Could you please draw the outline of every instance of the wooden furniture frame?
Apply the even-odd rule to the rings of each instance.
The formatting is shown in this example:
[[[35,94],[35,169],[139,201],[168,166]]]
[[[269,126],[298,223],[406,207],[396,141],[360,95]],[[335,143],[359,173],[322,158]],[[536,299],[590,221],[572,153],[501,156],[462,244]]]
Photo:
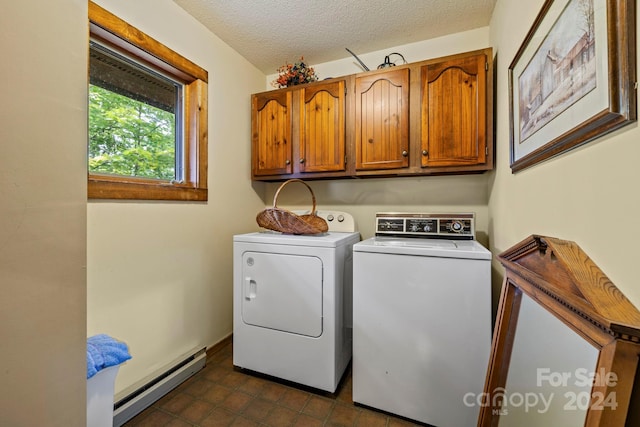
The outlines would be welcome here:
[[[640,351],[640,313],[633,305],[581,249],[573,242],[543,236],[533,235],[499,255],[499,259],[506,269],[499,305],[484,393],[487,404],[481,407],[478,423],[480,427],[497,426],[500,419],[501,399],[497,394],[504,394],[519,316],[520,303],[524,293],[585,340],[598,351],[597,363],[592,372],[615,373],[617,377],[615,384],[595,381],[591,389],[591,400],[586,412],[585,427],[604,426],[624,426],[627,419]],[[615,397],[615,409],[606,405],[596,407],[594,395],[606,396],[613,393]]]

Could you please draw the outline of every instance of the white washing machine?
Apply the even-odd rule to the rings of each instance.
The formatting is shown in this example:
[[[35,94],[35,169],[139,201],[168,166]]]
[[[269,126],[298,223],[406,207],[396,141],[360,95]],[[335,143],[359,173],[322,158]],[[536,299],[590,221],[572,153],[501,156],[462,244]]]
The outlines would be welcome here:
[[[376,236],[354,245],[353,322],[353,398],[355,402],[439,427],[467,427],[476,425],[479,412],[476,398],[483,392],[491,345],[491,253],[474,239],[474,214],[382,214],[376,214]]]
[[[267,231],[234,236],[234,303],[233,362],[235,366],[334,393],[352,356],[352,246],[360,240],[352,215],[342,212],[317,211],[319,215],[327,220],[329,231],[318,235],[293,235]]]

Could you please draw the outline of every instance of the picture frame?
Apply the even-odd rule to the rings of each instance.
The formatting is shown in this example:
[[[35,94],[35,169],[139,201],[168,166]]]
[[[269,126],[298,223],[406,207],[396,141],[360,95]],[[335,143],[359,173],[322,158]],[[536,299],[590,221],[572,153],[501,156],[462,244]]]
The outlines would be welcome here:
[[[635,0],[545,0],[543,6],[508,69],[509,87],[510,167],[514,173],[561,154],[635,121],[637,117],[636,44]]]

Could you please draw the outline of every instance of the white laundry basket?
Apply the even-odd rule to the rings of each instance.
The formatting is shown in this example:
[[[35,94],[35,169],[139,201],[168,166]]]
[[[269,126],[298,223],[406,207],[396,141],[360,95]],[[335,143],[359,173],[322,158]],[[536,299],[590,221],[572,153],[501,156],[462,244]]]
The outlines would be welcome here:
[[[127,345],[105,334],[98,334],[87,339],[87,427],[113,427],[113,422],[115,381],[120,365],[131,358]]]
[[[115,380],[120,366],[116,365],[101,370],[96,374],[87,380],[87,427],[113,427],[114,397]]]

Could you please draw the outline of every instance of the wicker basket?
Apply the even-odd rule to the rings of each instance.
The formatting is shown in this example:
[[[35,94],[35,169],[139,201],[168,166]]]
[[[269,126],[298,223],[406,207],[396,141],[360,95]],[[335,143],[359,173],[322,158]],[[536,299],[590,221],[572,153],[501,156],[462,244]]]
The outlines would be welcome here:
[[[274,196],[273,208],[268,208],[262,211],[257,215],[256,219],[259,226],[268,229],[285,233],[294,234],[316,234],[328,231],[328,225],[324,219],[316,215],[316,201],[315,196],[311,188],[303,181],[299,179],[291,179],[286,181],[279,187]],[[291,182],[299,182],[305,185],[311,193],[312,199],[312,208],[310,214],[302,215],[298,215],[288,210],[277,207],[277,200],[281,190]]]

